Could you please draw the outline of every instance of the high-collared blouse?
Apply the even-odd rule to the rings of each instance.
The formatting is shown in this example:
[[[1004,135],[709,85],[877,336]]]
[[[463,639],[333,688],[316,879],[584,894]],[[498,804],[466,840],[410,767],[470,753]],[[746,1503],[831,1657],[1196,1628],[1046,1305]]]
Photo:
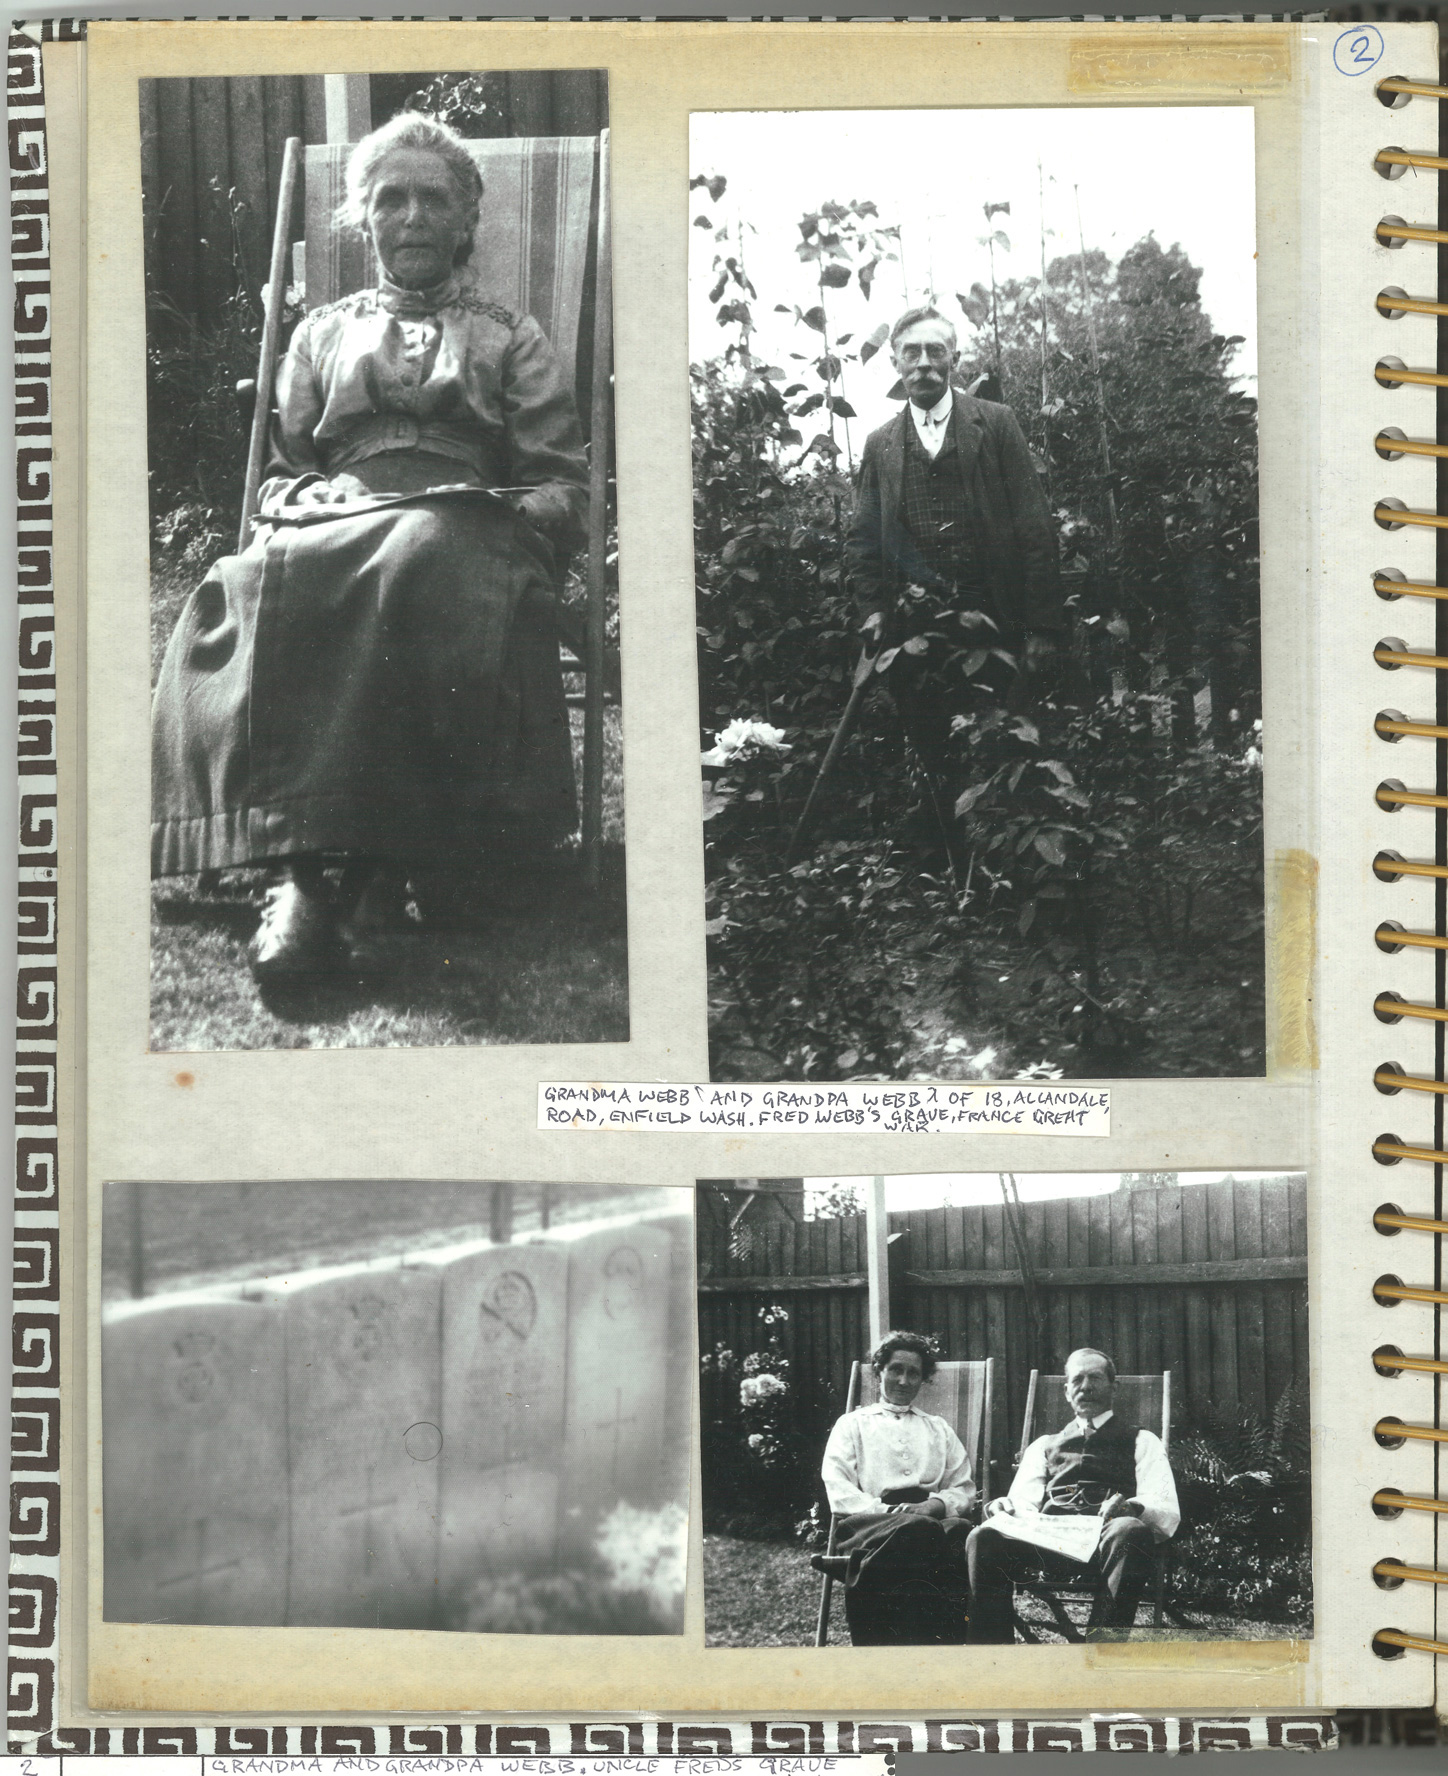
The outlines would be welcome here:
[[[1130,1499],[1142,1506],[1141,1519],[1163,1540],[1175,1534],[1180,1522],[1180,1507],[1173,1473],[1164,1446],[1154,1433],[1138,1428],[1134,1452],[1137,1485]],[[1018,1510],[1032,1512],[1041,1510],[1046,1495],[1048,1446],[1054,1439],[1050,1432],[1034,1440],[1026,1449],[1007,1496]],[[1115,1415],[1108,1410],[1089,1419],[1078,1415],[1072,1422],[1082,1429],[1099,1429]]]
[[[453,481],[530,490],[518,502],[530,519],[568,549],[585,541],[588,468],[572,391],[537,320],[486,300],[455,277],[429,290],[414,292],[387,283],[313,310],[298,324],[276,378],[277,417],[269,475],[288,479],[315,472],[334,477],[378,455],[413,451],[457,463]]]
[[[977,1490],[968,1457],[959,1439],[945,1419],[912,1407],[900,1410],[879,1402],[850,1412],[836,1421],[828,1440],[821,1473],[832,1510],[844,1514],[885,1511],[881,1496],[885,1489],[920,1486],[945,1503],[949,1516],[964,1516],[975,1499]]]

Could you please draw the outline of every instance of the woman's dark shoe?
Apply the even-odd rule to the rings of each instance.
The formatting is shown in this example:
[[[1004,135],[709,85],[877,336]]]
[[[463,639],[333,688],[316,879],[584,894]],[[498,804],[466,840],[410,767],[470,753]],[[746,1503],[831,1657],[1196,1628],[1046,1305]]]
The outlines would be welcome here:
[[[338,929],[335,910],[328,896],[289,877],[267,888],[257,929],[247,949],[253,977],[260,983],[300,982],[325,976],[333,976],[347,967],[349,958]]]

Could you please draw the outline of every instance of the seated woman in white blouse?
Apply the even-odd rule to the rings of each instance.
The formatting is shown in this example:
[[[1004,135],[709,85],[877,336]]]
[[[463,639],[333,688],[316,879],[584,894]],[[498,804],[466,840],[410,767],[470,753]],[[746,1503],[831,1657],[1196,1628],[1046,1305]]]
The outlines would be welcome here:
[[[831,1509],[839,1516],[835,1554],[812,1556],[812,1566],[845,1582],[847,1615],[854,1644],[956,1644],[965,1640],[966,1589],[964,1551],[971,1525],[964,1520],[978,1495],[969,1460],[955,1431],[943,1418],[920,1410],[913,1403],[938,1364],[932,1342],[918,1333],[890,1332],[871,1355],[871,1365],[880,1382],[880,1400],[840,1417],[831,1431],[821,1470]]]

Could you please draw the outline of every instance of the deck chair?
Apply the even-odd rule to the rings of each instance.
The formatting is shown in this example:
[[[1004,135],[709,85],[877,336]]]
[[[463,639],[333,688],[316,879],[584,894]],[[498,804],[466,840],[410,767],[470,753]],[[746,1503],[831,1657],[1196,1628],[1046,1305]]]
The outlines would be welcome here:
[[[941,1361],[932,1377],[922,1387],[916,1403],[923,1410],[943,1418],[953,1427],[968,1455],[978,1490],[977,1513],[989,1499],[994,1358],[978,1361]],[[847,1392],[846,1413],[876,1402],[879,1396],[879,1379],[867,1361],[856,1361],[852,1366]],[[826,1646],[834,1582],[828,1573],[822,1579],[815,1645]],[[826,1552],[835,1553],[839,1518],[832,1511]]]
[[[606,130],[599,137],[507,138],[467,142],[484,182],[478,239],[488,245],[468,279],[481,296],[536,318],[561,364],[573,367],[579,412],[589,432],[590,504],[584,615],[581,619],[557,599],[564,670],[583,673],[584,734],[582,824],[585,870],[591,885],[597,882],[602,827],[603,701],[618,685],[618,654],[605,652],[606,507],[611,435],[611,265],[608,194],[608,137]],[[351,144],[327,143],[305,148],[304,239],[293,247],[293,275],[300,275],[309,311],[377,281],[371,241],[335,227]],[[580,338],[583,316],[592,311],[591,349],[585,356]]]
[[[1170,1449],[1171,1407],[1171,1371],[1153,1375],[1118,1375],[1113,1410],[1140,1428],[1157,1430],[1164,1447]],[[1033,1369],[1029,1380],[1021,1441],[1013,1459],[1017,1468],[1030,1444],[1039,1436],[1059,1427],[1069,1412],[1065,1402],[1063,1374],[1045,1374]],[[1046,1605],[1067,1642],[1082,1643],[1085,1636],[1066,1611],[1064,1599],[1095,1601],[1098,1587],[1088,1583],[1064,1583],[1042,1575],[1017,1581],[1017,1586]],[[1172,1543],[1164,1542],[1155,1547],[1152,1585],[1153,1627],[1160,1628],[1164,1621],[1167,1571]],[[1016,1612],[1016,1625],[1028,1643],[1039,1644],[1038,1637]]]

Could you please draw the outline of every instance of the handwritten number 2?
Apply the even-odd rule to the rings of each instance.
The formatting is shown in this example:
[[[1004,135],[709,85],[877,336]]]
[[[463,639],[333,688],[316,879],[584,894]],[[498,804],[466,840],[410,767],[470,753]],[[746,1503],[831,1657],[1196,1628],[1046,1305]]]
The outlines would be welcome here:
[[[1374,26],[1360,26],[1340,33],[1335,40],[1333,48],[1333,62],[1339,72],[1348,77],[1356,77],[1376,66],[1385,51],[1381,34]]]

